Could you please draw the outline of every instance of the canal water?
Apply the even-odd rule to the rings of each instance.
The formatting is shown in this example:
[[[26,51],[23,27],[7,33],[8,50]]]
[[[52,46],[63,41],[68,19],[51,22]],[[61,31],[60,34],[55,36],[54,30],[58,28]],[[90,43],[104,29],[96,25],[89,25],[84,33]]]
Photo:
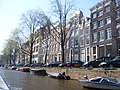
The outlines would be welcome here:
[[[0,68],[0,74],[9,86],[11,90],[90,90],[88,89],[81,88],[83,87],[81,86],[79,81],[75,80],[60,80],[51,78],[47,76],[41,76],[35,75],[28,73],[18,71],[5,69],[4,68]]]

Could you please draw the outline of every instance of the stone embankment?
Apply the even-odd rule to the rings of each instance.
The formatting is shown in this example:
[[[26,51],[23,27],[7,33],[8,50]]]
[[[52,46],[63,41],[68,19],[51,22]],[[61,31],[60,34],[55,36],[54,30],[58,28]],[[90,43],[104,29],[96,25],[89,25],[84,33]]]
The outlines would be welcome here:
[[[87,78],[92,78],[98,76],[106,76],[118,78],[120,79],[120,69],[113,70],[109,70],[97,69],[90,70],[86,69],[72,68],[41,68],[44,69],[49,72],[65,72],[66,74],[67,75],[71,75],[69,76],[73,79],[84,79],[84,76],[86,75],[89,77]]]

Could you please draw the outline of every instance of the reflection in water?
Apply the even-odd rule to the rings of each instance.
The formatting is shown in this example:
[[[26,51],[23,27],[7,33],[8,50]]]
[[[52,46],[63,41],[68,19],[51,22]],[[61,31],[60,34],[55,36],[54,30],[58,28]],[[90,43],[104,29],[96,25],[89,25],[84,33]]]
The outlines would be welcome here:
[[[89,90],[87,89],[82,89],[82,88],[79,81],[71,80],[60,80],[51,78],[47,76],[40,76],[34,75],[27,73],[17,71],[11,70],[7,70],[2,68],[1,70],[0,68],[0,73],[8,85],[10,86],[11,90]]]

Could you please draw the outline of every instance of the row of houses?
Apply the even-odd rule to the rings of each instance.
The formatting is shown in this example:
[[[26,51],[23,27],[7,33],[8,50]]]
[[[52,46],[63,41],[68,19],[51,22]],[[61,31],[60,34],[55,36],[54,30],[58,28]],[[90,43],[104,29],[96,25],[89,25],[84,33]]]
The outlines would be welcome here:
[[[75,60],[80,60],[84,62],[92,60],[96,58],[109,55],[114,56],[120,56],[120,0],[103,0],[95,5],[91,8],[90,9],[90,17],[86,17],[84,16],[82,11],[78,9],[74,9],[72,15],[71,14],[71,19],[76,19],[77,22],[73,25],[72,29],[72,33],[70,37],[70,38],[66,44],[65,49],[65,59],[66,61]],[[33,55],[32,62],[35,63],[47,63],[57,61],[61,61],[61,47],[59,43],[54,39],[55,37],[57,40],[57,36],[55,35],[54,38],[50,36],[51,35],[44,35],[44,38],[40,36],[39,37],[35,39],[35,41],[33,45]],[[19,55],[19,61],[21,61],[25,63],[29,63],[29,56],[26,54],[20,57]],[[29,42],[26,42],[24,45],[24,49],[25,47],[27,51],[28,45],[29,47]],[[37,30],[36,33],[39,33],[40,30]],[[42,29],[44,28],[39,28]]]

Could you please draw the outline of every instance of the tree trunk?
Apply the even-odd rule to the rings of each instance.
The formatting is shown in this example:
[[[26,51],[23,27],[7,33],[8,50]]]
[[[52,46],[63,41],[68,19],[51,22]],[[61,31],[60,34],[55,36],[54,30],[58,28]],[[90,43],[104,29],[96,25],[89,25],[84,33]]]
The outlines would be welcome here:
[[[44,61],[45,65],[47,61],[47,53],[48,49],[46,49],[45,58],[45,63]]]
[[[30,64],[32,64],[32,58],[33,46],[33,42],[31,40],[30,52]]]
[[[62,63],[64,63],[64,58],[65,60],[64,55],[64,45],[61,44],[61,50],[62,50],[61,55],[62,59],[61,57],[62,60]]]

